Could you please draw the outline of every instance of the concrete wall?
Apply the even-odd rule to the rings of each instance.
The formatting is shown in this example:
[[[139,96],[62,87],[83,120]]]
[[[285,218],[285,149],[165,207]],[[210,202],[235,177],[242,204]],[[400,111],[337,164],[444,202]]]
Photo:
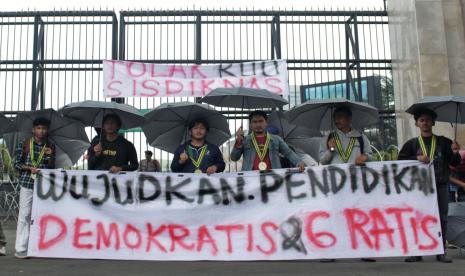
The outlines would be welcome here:
[[[465,95],[465,45],[464,26],[465,18],[462,10],[465,0],[390,0],[388,4],[389,27],[390,33],[393,64],[393,77],[395,93],[398,136],[398,140],[400,145],[410,138],[419,134],[410,115],[403,112],[413,103],[425,96],[442,95]],[[435,132],[453,138],[453,129],[449,123],[438,123],[435,128]],[[458,141],[465,145],[465,132],[460,128]]]

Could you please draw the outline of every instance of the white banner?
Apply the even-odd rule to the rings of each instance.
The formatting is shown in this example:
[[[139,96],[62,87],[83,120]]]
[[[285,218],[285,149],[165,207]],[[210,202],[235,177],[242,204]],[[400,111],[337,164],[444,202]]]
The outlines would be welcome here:
[[[43,176],[37,180],[35,185],[28,255],[38,257],[147,260],[273,260],[296,259],[346,258],[427,255],[443,253],[437,204],[433,168],[415,161],[368,163],[366,167],[343,165],[308,168],[304,173],[283,169],[265,173],[254,172],[217,174],[212,176],[193,174],[155,173],[139,173],[111,174],[101,171],[76,171],[42,170]]]
[[[243,87],[269,90],[271,92],[287,97],[289,93],[287,63],[283,60],[277,60],[253,62],[207,65],[157,64],[112,60],[103,60],[103,89],[105,97],[203,97],[214,89],[220,87]]]

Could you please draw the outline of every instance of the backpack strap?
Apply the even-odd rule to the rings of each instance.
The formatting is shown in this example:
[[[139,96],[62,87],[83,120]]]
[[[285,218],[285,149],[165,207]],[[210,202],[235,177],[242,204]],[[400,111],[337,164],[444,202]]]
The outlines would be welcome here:
[[[360,151],[361,155],[364,154],[364,140],[362,135],[357,137],[358,142],[360,147]]]

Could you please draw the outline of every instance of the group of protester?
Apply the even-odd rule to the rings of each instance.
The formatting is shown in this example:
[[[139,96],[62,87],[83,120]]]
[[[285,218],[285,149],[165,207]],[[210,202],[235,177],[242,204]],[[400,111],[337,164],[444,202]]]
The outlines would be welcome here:
[[[433,111],[425,109],[414,113],[415,124],[420,130],[420,136],[411,139],[404,144],[399,153],[398,160],[417,160],[424,163],[434,163],[438,202],[443,242],[445,242],[449,194],[448,183],[465,187],[464,183],[459,176],[461,159],[459,152],[460,145],[443,136],[434,135],[432,130],[437,116]],[[48,119],[40,118],[34,120],[32,130],[33,138],[20,142],[16,152],[15,167],[20,174],[20,201],[15,250],[15,257],[26,259],[31,215],[33,186],[40,169],[54,169],[55,147],[46,140],[49,123]],[[282,157],[300,171],[304,171],[306,165],[302,160],[286,143],[282,138],[268,131],[267,116],[265,112],[257,110],[249,113],[249,122],[250,134],[245,135],[241,126],[236,133],[236,140],[230,155],[232,161],[242,160],[242,171],[254,170],[265,171],[282,168]],[[146,159],[139,164],[136,151],[133,144],[118,134],[122,119],[115,115],[108,115],[103,119],[102,134],[94,138],[88,151],[88,170],[104,170],[114,173],[122,171],[161,171],[160,163],[152,158],[152,152],[146,151]],[[320,139],[319,161],[322,165],[348,163],[362,166],[373,157],[369,139],[361,132],[352,128],[352,111],[346,107],[335,108],[333,116],[336,129]],[[212,174],[225,171],[225,164],[222,153],[217,146],[205,140],[210,127],[207,121],[201,118],[191,121],[189,127],[191,139],[178,147],[171,164],[171,171],[175,172]],[[5,254],[5,240],[0,224],[0,256]],[[437,261],[449,263],[453,261],[445,254],[436,255]],[[422,261],[422,256],[408,257],[407,262]],[[361,259],[365,261],[375,261],[372,259]],[[449,178],[452,167],[454,172]],[[462,193],[459,198],[465,197]]]

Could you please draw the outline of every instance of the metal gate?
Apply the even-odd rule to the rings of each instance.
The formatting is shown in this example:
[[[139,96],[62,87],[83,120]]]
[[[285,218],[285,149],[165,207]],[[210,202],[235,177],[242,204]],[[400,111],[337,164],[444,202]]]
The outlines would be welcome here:
[[[68,103],[85,100],[111,100],[102,98],[102,59],[114,59],[161,63],[192,64],[224,63],[274,59],[286,59],[288,64],[290,92],[288,108],[307,100],[329,97],[345,97],[374,104],[381,110],[382,119],[379,125],[366,131],[377,149],[384,150],[397,145],[394,112],[394,102],[391,78],[391,62],[386,11],[200,11],[123,11],[118,14],[111,11],[0,12],[0,109],[13,116],[17,111],[52,107],[57,109]],[[167,101],[195,101],[195,98],[125,98],[126,102],[140,109],[149,109]],[[222,112],[230,118],[232,134],[240,124],[248,124],[244,120],[247,110],[221,108]],[[135,143],[139,155],[148,148],[143,133],[135,131],[127,134],[128,139]],[[156,150],[155,157],[161,160],[162,166],[167,170],[171,156],[167,153]],[[230,151],[230,142],[223,146],[224,153]],[[235,164],[230,162],[230,170],[236,170]],[[96,134],[89,130],[89,136]]]

